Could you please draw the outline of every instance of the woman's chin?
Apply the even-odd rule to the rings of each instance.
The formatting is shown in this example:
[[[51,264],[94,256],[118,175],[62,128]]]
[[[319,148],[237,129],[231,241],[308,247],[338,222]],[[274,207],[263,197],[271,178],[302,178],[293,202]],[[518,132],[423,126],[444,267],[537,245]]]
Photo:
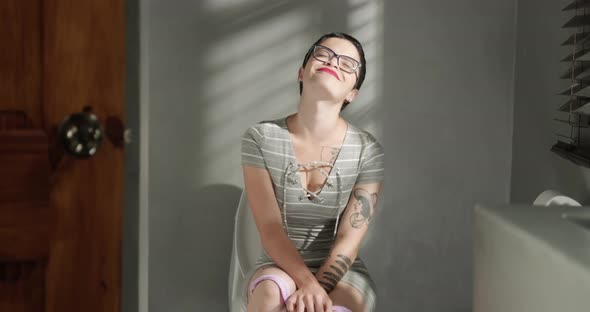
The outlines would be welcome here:
[[[323,100],[334,101],[338,101],[342,96],[335,93],[334,91],[338,86],[333,85],[333,82],[327,81],[323,79],[319,80],[319,79],[312,84],[307,84],[304,88],[310,87],[311,95],[312,93],[314,98],[318,98]]]

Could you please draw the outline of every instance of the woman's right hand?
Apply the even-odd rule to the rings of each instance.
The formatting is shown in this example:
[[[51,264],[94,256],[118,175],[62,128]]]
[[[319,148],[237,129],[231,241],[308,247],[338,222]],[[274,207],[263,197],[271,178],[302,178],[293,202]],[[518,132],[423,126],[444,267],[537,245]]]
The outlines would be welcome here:
[[[288,312],[332,312],[332,301],[326,292],[318,282],[311,282],[297,289],[286,301],[286,307]]]

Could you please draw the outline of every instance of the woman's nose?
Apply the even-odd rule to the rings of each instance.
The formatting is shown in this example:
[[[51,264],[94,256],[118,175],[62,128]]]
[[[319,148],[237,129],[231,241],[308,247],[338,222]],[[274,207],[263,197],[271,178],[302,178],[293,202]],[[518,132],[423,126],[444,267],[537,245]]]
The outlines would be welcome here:
[[[333,67],[338,68],[338,61],[336,57],[335,56],[331,58],[328,62],[328,64],[332,66]]]

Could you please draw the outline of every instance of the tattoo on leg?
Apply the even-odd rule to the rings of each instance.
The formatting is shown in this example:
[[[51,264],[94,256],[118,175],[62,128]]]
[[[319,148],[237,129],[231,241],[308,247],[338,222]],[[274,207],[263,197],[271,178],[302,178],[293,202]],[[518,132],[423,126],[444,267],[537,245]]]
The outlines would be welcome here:
[[[353,191],[354,199],[353,205],[354,213],[350,217],[349,222],[353,228],[361,228],[364,223],[369,224],[377,201],[377,193],[373,193],[371,194],[367,191],[361,188],[357,188]]]

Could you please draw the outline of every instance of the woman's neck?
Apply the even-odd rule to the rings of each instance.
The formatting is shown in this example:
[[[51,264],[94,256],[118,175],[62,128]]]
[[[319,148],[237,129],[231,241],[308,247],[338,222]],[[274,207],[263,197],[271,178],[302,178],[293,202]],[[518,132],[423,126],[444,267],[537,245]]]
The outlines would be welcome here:
[[[292,133],[304,140],[312,140],[321,142],[329,140],[334,136],[335,132],[338,133],[341,131],[336,131],[346,124],[341,118],[339,114],[341,105],[333,102],[318,100],[307,100],[302,96],[300,99],[297,113],[289,118],[289,126]]]

